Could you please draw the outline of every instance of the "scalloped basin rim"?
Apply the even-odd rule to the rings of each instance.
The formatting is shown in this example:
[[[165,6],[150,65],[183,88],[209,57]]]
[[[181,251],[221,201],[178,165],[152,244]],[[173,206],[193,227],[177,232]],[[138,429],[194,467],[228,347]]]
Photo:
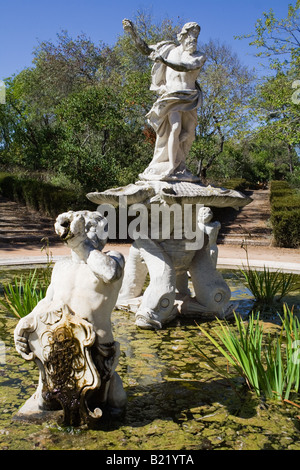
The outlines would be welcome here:
[[[139,181],[134,184],[130,184],[124,187],[112,188],[102,192],[91,192],[85,196],[92,202],[98,204],[111,204],[118,207],[121,196],[127,198],[127,205],[138,203],[143,203],[147,204],[163,202],[169,204],[177,203],[181,204],[203,204],[208,206],[221,207],[231,207],[237,210],[252,202],[252,198],[247,196],[240,192],[235,190],[210,186],[205,186],[200,183],[184,182],[167,182],[157,181],[149,182]]]

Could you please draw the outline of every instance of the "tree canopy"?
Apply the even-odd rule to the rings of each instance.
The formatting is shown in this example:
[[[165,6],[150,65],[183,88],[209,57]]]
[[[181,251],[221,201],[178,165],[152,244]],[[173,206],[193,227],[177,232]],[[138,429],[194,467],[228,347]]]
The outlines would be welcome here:
[[[89,191],[133,183],[152,159],[155,135],[145,118],[155,99],[150,87],[151,62],[138,52],[127,34],[123,33],[112,47],[100,42],[95,44],[84,34],[72,39],[66,31],[60,31],[55,42],[48,41],[40,42],[34,51],[32,66],[6,80],[6,105],[0,105],[0,167],[37,173],[66,180]],[[276,19],[272,9],[256,22],[255,33],[247,36],[258,50],[257,56],[265,56],[270,60],[269,71],[273,72],[259,81],[230,48],[219,40],[213,40],[199,46],[208,58],[199,77],[199,84],[203,91],[204,105],[199,109],[196,136],[188,161],[193,171],[201,176],[203,181],[239,176],[254,181],[271,178],[276,173],[284,176],[296,174],[299,166],[296,150],[300,143],[299,122],[300,99],[297,93],[300,88],[299,63],[300,51],[299,0],[293,6],[289,5],[286,19]],[[176,24],[168,18],[156,24],[146,12],[138,12],[135,19],[136,29],[149,45],[167,39],[175,41],[183,23],[180,19]]]

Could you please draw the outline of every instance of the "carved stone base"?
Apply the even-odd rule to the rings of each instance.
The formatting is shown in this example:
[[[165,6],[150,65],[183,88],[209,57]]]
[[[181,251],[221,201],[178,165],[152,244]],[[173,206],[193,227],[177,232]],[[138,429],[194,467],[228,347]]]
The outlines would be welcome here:
[[[114,342],[108,345],[100,345],[96,343],[96,335],[91,324],[75,314],[65,305],[54,310],[42,310],[34,315],[23,318],[19,323],[15,332],[15,336],[27,336],[30,353],[22,356],[27,360],[35,360],[38,366],[40,374],[38,387],[33,396],[28,399],[15,416],[15,419],[37,422],[55,418],[60,420],[62,424],[76,426],[83,424],[87,424],[93,428],[102,417],[104,408],[110,407],[123,409],[126,401],[121,381],[114,370],[119,356],[118,343]]]
[[[143,180],[122,188],[110,189],[101,193],[88,193],[87,198],[96,203],[117,206],[121,197],[126,197],[126,202],[129,208],[138,203],[143,206],[141,225],[146,228],[140,237],[136,238],[131,246],[124,273],[124,279],[117,302],[117,307],[127,309],[135,313],[137,327],[148,329],[160,329],[179,315],[203,319],[224,318],[231,314],[236,305],[230,301],[231,293],[221,274],[216,269],[218,251],[216,241],[220,226],[220,222],[212,222],[212,207],[232,207],[238,209],[250,203],[251,199],[237,191],[203,185],[186,170],[171,177],[152,179],[147,168],[147,173],[140,176]],[[171,229],[168,236],[164,231],[170,220],[170,212],[165,211],[162,221],[156,216],[158,207],[163,211],[166,207],[174,212]],[[190,293],[188,287],[188,272],[190,276],[194,294]],[[156,239],[148,227],[158,226]],[[193,228],[188,232],[185,225],[188,221]],[[149,275],[149,284],[143,292],[147,275]],[[179,212],[180,217],[176,220],[176,211]]]

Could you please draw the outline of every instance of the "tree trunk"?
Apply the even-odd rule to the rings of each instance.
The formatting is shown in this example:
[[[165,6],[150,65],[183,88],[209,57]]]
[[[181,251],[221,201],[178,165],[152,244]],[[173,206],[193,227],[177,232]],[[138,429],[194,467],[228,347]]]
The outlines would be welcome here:
[[[293,149],[291,145],[289,144],[288,143],[288,148],[289,164],[289,169],[291,174],[293,174],[294,169],[293,164],[293,151],[292,151]]]

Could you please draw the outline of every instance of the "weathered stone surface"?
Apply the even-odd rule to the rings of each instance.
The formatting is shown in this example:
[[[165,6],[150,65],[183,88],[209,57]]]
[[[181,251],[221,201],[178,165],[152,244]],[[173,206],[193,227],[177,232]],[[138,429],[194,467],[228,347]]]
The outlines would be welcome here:
[[[230,291],[216,268],[218,252],[216,242],[220,224],[211,221],[213,215],[209,206],[238,208],[250,203],[251,199],[236,191],[220,188],[206,187],[200,184],[181,181],[166,182],[162,181],[138,181],[137,183],[121,188],[110,189],[101,193],[90,193],[86,196],[98,205],[99,212],[106,205],[119,206],[128,211],[135,204],[142,204],[145,210],[141,212],[141,226],[146,227],[148,234],[138,234],[131,247],[126,263],[124,280],[117,303],[118,307],[128,309],[136,314],[136,325],[142,328],[157,329],[168,323],[177,316],[194,317],[209,321],[217,317],[222,318],[231,314],[235,305],[230,302]],[[188,238],[186,227],[187,220],[191,221],[193,239]],[[179,209],[179,219],[174,215],[172,222],[168,210]],[[157,227],[158,236],[155,238],[150,230],[153,226]],[[144,292],[145,280],[149,273],[150,283]],[[194,292],[192,296],[188,285],[190,276]],[[156,211],[157,207],[162,210],[162,221]],[[163,232],[170,223],[170,233]]]
[[[126,197],[128,206],[137,203],[142,203],[148,206],[150,203],[167,203],[168,205],[177,204],[183,205],[186,204],[201,204],[211,207],[231,207],[238,210],[240,208],[250,203],[252,199],[246,196],[241,192],[224,188],[218,188],[211,186],[205,186],[200,183],[196,183],[177,181],[172,182],[152,181],[145,182],[138,180],[135,184],[131,184],[124,187],[114,188],[101,192],[93,192],[87,194],[87,198],[96,204],[110,204],[114,206],[118,206],[122,198]]]

